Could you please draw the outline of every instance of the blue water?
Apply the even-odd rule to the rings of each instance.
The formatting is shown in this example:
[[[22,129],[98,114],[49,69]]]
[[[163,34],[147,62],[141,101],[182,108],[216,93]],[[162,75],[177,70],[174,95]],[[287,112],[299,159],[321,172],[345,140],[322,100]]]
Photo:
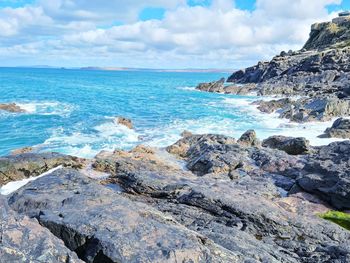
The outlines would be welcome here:
[[[257,98],[207,93],[194,90],[195,86],[200,82],[215,80],[229,75],[222,73],[184,73],[138,72],[87,71],[77,70],[0,68],[0,103],[15,102],[28,111],[23,114],[14,114],[0,111],[0,155],[8,154],[11,150],[27,146],[36,146],[39,151],[54,151],[86,157],[92,157],[101,150],[129,149],[138,144],[143,144],[162,147],[169,145],[180,138],[180,133],[185,129],[195,133],[220,133],[237,137],[247,129],[256,129],[261,138],[279,132],[289,132],[291,128],[281,127],[282,121],[276,119],[272,116],[260,114],[254,107],[248,104]],[[114,123],[115,116],[123,116],[133,120],[135,131]]]

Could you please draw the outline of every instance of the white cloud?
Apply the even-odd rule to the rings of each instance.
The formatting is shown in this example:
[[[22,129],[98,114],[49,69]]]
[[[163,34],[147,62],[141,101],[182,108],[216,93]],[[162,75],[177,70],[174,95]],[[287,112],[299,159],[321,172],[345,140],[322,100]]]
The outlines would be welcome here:
[[[318,21],[329,20],[333,14],[328,14],[326,4],[339,4],[340,0],[257,0],[256,9],[250,12],[237,9],[231,0],[213,0],[212,6],[188,6],[181,0],[168,1],[160,0],[142,1],[118,0],[110,1],[104,0],[98,1],[78,0],[43,0],[37,4],[21,8],[0,10],[0,38],[6,39],[0,51],[0,56],[9,59],[13,56],[17,58],[30,58],[31,54],[39,54],[31,64],[56,64],[72,66],[97,65],[147,67],[238,67],[247,65],[261,59],[266,59],[283,50],[301,48],[308,36],[311,23]],[[167,9],[163,20],[136,21],[140,11],[147,6],[163,7]],[[101,25],[112,21],[125,21],[125,24],[108,28],[97,28]]]

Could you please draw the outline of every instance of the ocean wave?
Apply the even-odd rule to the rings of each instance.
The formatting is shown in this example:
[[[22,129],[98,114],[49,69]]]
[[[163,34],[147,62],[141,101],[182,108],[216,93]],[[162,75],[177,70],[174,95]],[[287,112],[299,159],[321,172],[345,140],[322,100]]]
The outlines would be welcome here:
[[[112,151],[116,149],[129,149],[135,146],[139,143],[139,138],[140,134],[135,131],[117,123],[110,117],[107,121],[94,127],[92,132],[77,132],[70,133],[61,128],[55,130],[50,138],[45,141],[41,146],[42,149],[64,153],[85,158],[92,158],[98,153],[103,150]]]
[[[16,103],[19,107],[26,111],[28,114],[45,115],[51,115],[68,116],[75,108],[76,107],[70,104],[58,102],[49,102],[43,101],[45,102],[26,102]]]

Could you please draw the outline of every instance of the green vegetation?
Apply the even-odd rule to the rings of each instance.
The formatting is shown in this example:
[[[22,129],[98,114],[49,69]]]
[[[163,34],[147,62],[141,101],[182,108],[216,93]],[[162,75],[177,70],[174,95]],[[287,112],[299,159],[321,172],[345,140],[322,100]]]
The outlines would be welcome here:
[[[319,215],[322,218],[333,222],[348,230],[350,230],[350,214],[342,212],[336,211],[328,211],[327,213]]]

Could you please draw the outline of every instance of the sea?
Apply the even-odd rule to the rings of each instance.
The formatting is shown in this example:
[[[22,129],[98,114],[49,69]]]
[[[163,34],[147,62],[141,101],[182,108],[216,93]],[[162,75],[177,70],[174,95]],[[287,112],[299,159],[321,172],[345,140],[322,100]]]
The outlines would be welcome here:
[[[252,102],[261,99],[273,99],[253,96],[240,96],[209,93],[195,90],[197,83],[216,80],[222,77],[228,77],[231,73],[173,72],[141,71],[110,71],[67,69],[13,68],[0,68],[0,103],[15,103],[24,109],[27,113],[10,113],[0,110],[0,156],[7,155],[12,150],[28,146],[34,146],[38,152],[52,151],[82,157],[91,158],[102,150],[129,149],[141,144],[157,147],[165,147],[176,142],[184,130],[197,134],[222,134],[239,138],[246,130],[254,129],[261,140],[272,135],[300,136],[305,137],[314,145],[321,145],[329,143],[334,140],[317,138],[332,122],[320,123],[297,124],[278,118],[277,114],[262,114]],[[135,126],[133,130],[117,123],[116,116],[130,118]]]

